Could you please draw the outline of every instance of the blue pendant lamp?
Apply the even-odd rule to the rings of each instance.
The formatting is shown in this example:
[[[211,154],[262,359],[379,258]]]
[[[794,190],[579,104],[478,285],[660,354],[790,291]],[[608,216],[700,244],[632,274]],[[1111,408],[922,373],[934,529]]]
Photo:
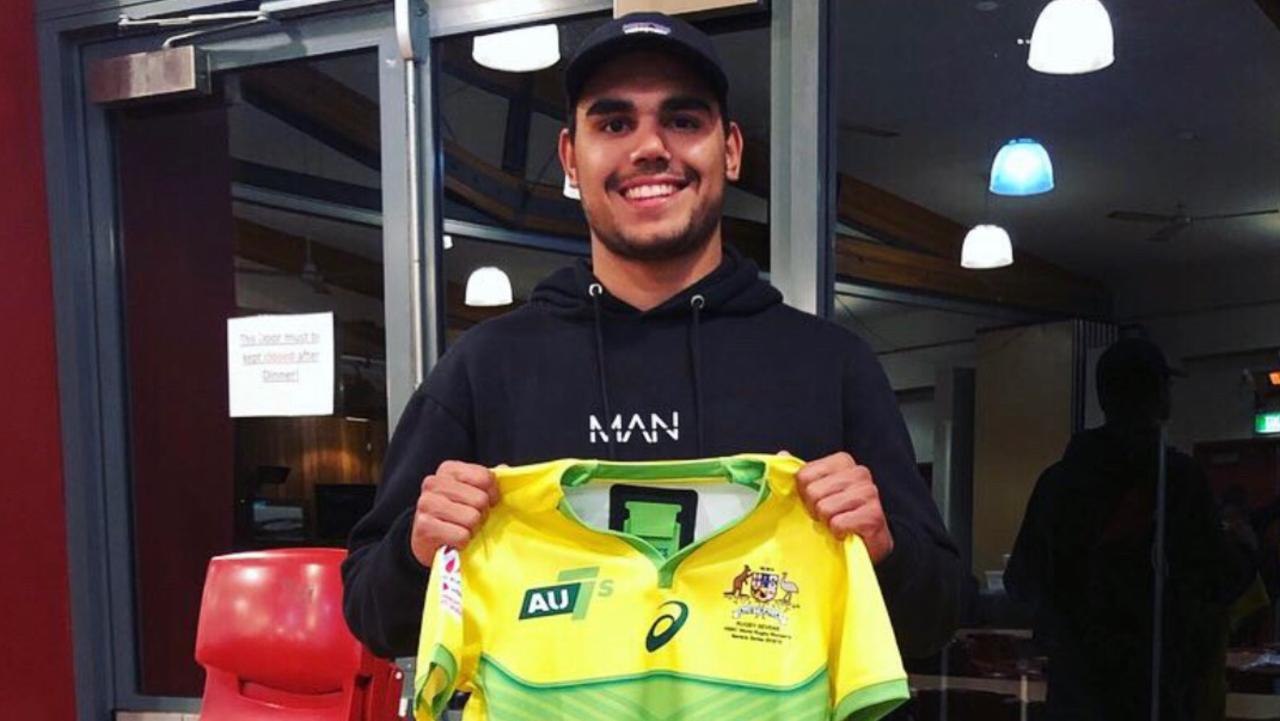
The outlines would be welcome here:
[[[992,166],[989,189],[993,194],[1009,196],[1026,196],[1048,192],[1054,188],[1054,183],[1052,166],[1048,153],[1040,143],[1028,138],[1017,138],[1010,141],[998,151]]]

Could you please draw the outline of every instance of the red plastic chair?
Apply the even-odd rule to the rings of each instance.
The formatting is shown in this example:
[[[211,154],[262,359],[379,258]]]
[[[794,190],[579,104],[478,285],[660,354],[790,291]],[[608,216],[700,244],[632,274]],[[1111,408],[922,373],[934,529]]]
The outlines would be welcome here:
[[[343,616],[340,565],[347,553],[341,549],[303,548],[232,554],[213,558],[209,563],[197,628],[196,659],[207,673],[201,715],[203,721],[387,721],[398,718],[402,674],[393,663],[376,658],[351,635]]]

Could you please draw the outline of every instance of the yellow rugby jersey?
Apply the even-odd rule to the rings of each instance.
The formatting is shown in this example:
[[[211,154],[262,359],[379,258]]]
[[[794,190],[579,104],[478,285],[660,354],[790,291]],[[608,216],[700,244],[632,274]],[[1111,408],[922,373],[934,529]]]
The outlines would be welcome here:
[[[790,456],[745,455],[696,461],[633,463],[568,460],[494,470],[502,499],[464,551],[444,548],[435,557],[426,600],[415,681],[417,715],[423,721],[439,714],[455,690],[470,693],[463,721],[661,721],[845,721],[875,721],[909,697],[908,684],[870,560],[860,539],[838,540],[808,514],[796,491],[794,476],[803,463]],[[710,489],[727,484],[748,493],[747,512],[683,548],[661,548],[639,536],[587,525],[566,495],[618,482],[642,486]]]

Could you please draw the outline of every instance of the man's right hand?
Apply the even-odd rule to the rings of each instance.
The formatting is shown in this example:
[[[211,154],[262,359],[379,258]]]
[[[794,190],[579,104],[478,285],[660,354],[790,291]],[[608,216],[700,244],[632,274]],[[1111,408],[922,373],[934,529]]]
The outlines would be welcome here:
[[[435,474],[427,476],[422,483],[411,534],[411,545],[414,556],[424,566],[430,566],[438,549],[445,545],[462,549],[479,529],[491,508],[499,499],[497,486],[492,472],[484,466],[453,461],[446,461],[440,465]]]

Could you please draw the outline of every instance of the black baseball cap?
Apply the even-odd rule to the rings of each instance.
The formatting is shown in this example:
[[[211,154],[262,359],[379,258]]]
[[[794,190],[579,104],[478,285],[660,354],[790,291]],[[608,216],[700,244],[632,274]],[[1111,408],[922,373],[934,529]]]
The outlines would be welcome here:
[[[622,53],[640,50],[655,50],[670,53],[680,57],[704,77],[713,89],[723,109],[728,89],[728,81],[720,60],[709,37],[685,21],[662,13],[652,12],[636,12],[612,20],[597,28],[588,35],[572,56],[565,71],[565,90],[570,110],[575,105],[589,77],[609,59]]]
[[[1126,338],[1117,341],[1105,350],[1099,358],[1097,365],[1097,375],[1100,381],[1117,377],[1127,377],[1135,375],[1157,375],[1162,377],[1185,376],[1185,372],[1170,366],[1162,350],[1152,341],[1142,338]]]

